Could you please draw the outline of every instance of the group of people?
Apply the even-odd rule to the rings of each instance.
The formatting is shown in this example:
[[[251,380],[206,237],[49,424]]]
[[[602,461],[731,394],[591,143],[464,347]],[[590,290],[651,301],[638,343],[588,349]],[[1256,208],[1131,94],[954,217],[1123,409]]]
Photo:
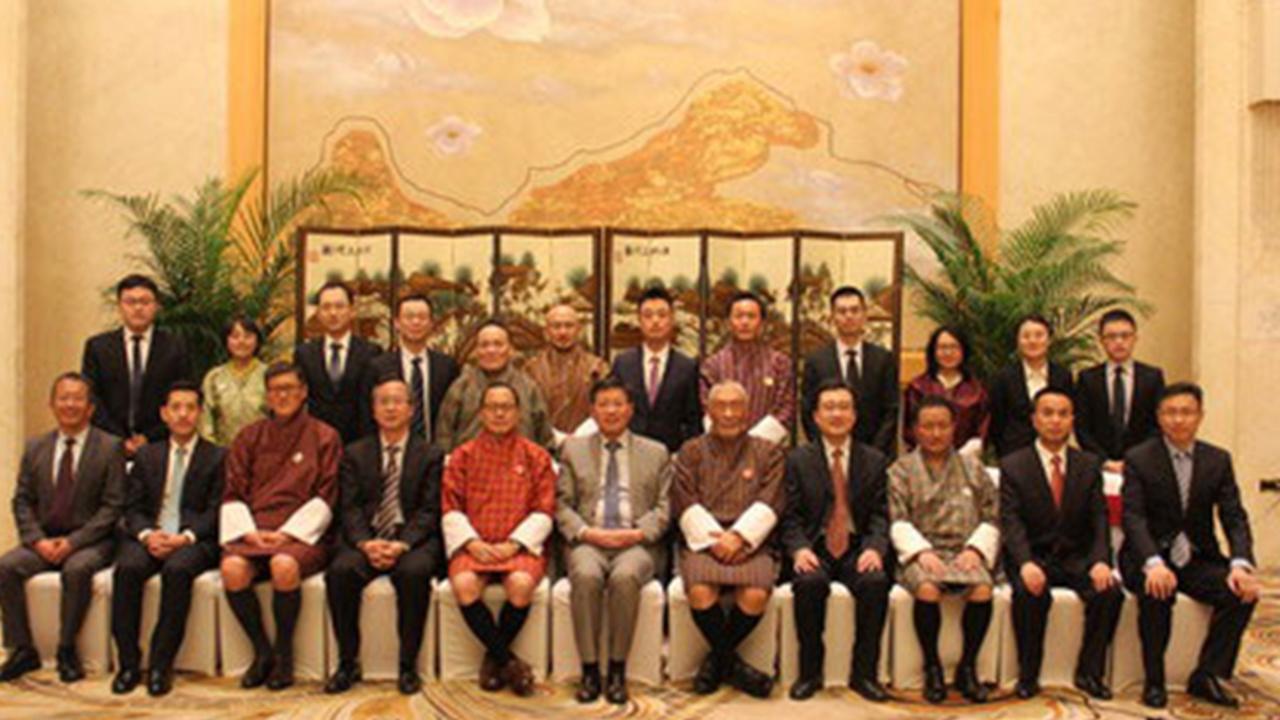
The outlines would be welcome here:
[[[22,583],[38,572],[59,570],[63,585],[57,669],[64,683],[84,676],[74,643],[89,603],[93,573],[115,562],[111,629],[120,655],[112,692],[127,693],[144,681],[153,696],[169,692],[195,577],[218,567],[228,604],[254,647],[242,686],[281,689],[293,684],[293,640],[305,577],[323,571],[339,658],[325,691],[344,692],[361,680],[359,608],[364,586],[388,574],[397,592],[401,693],[419,691],[418,658],[433,579],[445,575],[466,624],[485,649],[478,682],[486,690],[534,691],[531,666],[511,650],[553,553],[561,553],[570,583],[574,636],[583,669],[577,699],[627,702],[626,667],[642,587],[676,567],[695,623],[710,648],[692,684],[699,694],[728,684],[759,698],[772,693],[773,669],[752,667],[737,650],[759,623],[777,583],[792,582],[800,672],[789,696],[805,700],[822,687],[827,599],[836,580],[857,598],[852,652],[851,688],[873,702],[890,698],[877,673],[890,590],[896,581],[914,596],[912,615],[924,662],[924,697],[934,703],[948,696],[938,645],[943,596],[963,595],[963,653],[952,678],[955,689],[973,703],[988,698],[976,661],[992,618],[993,589],[1002,574],[1011,585],[1019,667],[1018,697],[1036,696],[1052,587],[1070,587],[1087,605],[1075,685],[1093,697],[1110,698],[1104,663],[1127,587],[1137,597],[1148,706],[1165,705],[1164,655],[1176,591],[1213,605],[1212,626],[1187,690],[1221,706],[1237,703],[1225,686],[1258,595],[1248,522],[1227,452],[1197,439],[1203,392],[1190,382],[1165,385],[1160,370],[1132,360],[1137,324],[1124,310],[1104,314],[1098,331],[1108,359],[1078,377],[1047,360],[1052,328],[1044,318],[1028,317],[1017,328],[1018,361],[985,383],[968,372],[964,333],[941,327],[928,340],[926,371],[902,393],[904,453],[896,455],[900,408],[896,357],[865,339],[866,301],[857,288],[841,287],[829,299],[835,340],[806,358],[798,404],[793,360],[764,341],[765,302],[742,292],[728,305],[729,344],[700,362],[673,348],[674,301],[659,288],[646,291],[637,304],[642,343],[607,363],[581,347],[579,311],[565,304],[547,311],[546,348],[518,367],[510,331],[494,318],[476,328],[471,364],[428,348],[434,320],[430,298],[408,294],[393,309],[398,346],[387,353],[353,333],[353,293],[339,281],[319,288],[317,314],[324,336],[299,344],[290,363],[261,363],[262,334],[250,318],[234,321],[225,334],[230,360],[195,383],[180,339],[155,325],[159,292],[146,276],[128,276],[116,288],[122,327],[87,341],[82,370],[57,377],[49,401],[58,428],[27,443],[13,503],[21,545],[0,558],[0,600],[7,653],[0,680],[13,680],[40,666],[30,631]],[[163,595],[144,678],[139,633],[143,584],[158,572]],[[1103,471],[1123,472],[1124,545],[1112,555]],[[275,637],[269,640],[253,584],[270,580]],[[501,583],[506,598],[496,615],[482,601],[486,585]],[[998,486],[981,462],[988,444],[1000,459]],[[1229,541],[1224,555],[1214,533],[1215,510]],[[798,416],[808,442],[788,449]]]

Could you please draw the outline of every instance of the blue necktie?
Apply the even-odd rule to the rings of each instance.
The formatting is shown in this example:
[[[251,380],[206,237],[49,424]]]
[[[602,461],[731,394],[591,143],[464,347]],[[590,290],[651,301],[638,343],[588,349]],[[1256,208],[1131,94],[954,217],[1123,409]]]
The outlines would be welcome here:
[[[609,454],[606,468],[604,501],[603,526],[608,529],[621,528],[620,487],[617,451],[620,447],[620,443],[616,441],[610,441],[605,444]]]
[[[177,533],[180,525],[180,504],[186,469],[186,462],[187,448],[179,447],[175,449],[172,465],[172,482],[164,497],[159,522],[160,529],[167,533]]]

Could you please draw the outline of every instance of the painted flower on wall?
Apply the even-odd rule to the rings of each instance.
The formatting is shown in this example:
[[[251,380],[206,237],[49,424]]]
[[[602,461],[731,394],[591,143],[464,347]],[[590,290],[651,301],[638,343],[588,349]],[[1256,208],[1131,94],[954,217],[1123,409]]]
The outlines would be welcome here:
[[[482,132],[482,128],[455,115],[449,115],[427,128],[426,132],[430,143],[437,154],[445,157],[466,154],[471,148],[475,140]]]
[[[550,32],[550,17],[545,0],[402,0],[404,9],[418,28],[432,36],[446,38],[460,38],[482,29],[501,39],[519,42],[542,42]]]
[[[908,65],[907,60],[900,54],[880,47],[875,41],[861,40],[852,45],[849,51],[831,55],[829,65],[836,77],[841,93],[848,97],[867,99],[879,99],[896,103],[903,93],[903,76]]]

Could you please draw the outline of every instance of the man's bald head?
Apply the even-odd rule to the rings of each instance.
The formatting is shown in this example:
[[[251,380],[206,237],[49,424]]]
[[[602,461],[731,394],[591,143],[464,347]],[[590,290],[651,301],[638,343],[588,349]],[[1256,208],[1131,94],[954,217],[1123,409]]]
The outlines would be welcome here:
[[[577,310],[569,304],[562,303],[552,306],[546,313],[546,325],[545,330],[546,338],[550,345],[557,350],[567,352],[573,349],[578,342],[582,322]]]

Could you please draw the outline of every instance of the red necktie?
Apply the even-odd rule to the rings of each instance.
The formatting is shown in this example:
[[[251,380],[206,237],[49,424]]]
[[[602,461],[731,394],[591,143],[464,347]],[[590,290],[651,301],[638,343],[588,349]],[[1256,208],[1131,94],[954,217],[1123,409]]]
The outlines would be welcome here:
[[[1062,458],[1058,455],[1054,455],[1051,460],[1052,467],[1050,480],[1051,490],[1055,505],[1059,509],[1061,508],[1063,495],[1065,484],[1065,479],[1062,467]]]
[[[843,450],[838,448],[833,451],[833,456],[830,471],[834,492],[834,506],[827,522],[826,533],[827,548],[834,560],[842,557],[848,548],[849,538],[849,524],[846,479],[844,467],[842,460]]]
[[[54,496],[46,522],[46,531],[56,535],[65,534],[71,529],[75,480],[74,455],[75,438],[67,436],[57,472]]]

